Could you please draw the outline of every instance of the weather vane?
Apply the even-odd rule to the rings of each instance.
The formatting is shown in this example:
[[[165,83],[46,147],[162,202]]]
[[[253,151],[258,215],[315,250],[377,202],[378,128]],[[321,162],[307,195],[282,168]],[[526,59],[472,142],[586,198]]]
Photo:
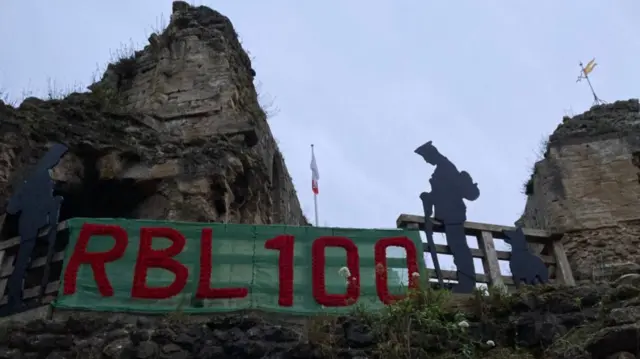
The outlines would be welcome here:
[[[581,72],[576,82],[580,82],[583,78],[586,80],[592,93],[594,100],[594,105],[606,104],[606,102],[600,99],[596,94],[588,76],[593,70],[597,65],[594,58],[588,62],[586,66],[580,61],[579,65],[581,69]]]

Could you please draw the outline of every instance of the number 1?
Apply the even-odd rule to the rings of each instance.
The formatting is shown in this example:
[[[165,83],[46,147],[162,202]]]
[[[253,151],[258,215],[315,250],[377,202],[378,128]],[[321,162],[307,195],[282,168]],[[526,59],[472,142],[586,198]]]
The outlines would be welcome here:
[[[279,298],[278,302],[280,306],[289,307],[293,306],[293,293],[294,271],[294,236],[290,235],[279,235],[274,238],[267,240],[264,245],[266,249],[275,250],[279,251],[278,268],[279,266]]]

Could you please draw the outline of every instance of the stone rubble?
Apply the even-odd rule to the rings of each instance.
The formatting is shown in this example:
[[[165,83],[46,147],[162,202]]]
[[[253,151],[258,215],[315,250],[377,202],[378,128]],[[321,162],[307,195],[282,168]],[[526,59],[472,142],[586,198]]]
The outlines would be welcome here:
[[[279,324],[258,314],[233,314],[213,316],[206,321],[192,321],[187,314],[175,314],[159,317],[97,317],[87,313],[75,313],[65,319],[37,320],[26,323],[4,324],[0,327],[0,359],[27,358],[59,359],[68,358],[139,358],[143,359],[232,358],[300,358],[378,358],[376,347],[385,339],[376,337],[369,324],[357,317],[345,316],[316,325]],[[480,358],[610,359],[615,358],[640,358],[640,287],[620,282],[616,287],[608,284],[571,287],[548,287],[524,290],[512,298],[508,304],[493,304],[489,298],[485,304],[476,298],[463,309],[469,319],[468,333],[478,344]],[[439,335],[444,333],[429,333],[432,343],[416,343],[422,350],[432,348],[433,356],[420,356],[415,358],[463,358],[459,356],[446,356]],[[322,341],[329,338],[318,333],[332,333],[330,345]],[[448,347],[454,350],[457,346],[452,342]]]

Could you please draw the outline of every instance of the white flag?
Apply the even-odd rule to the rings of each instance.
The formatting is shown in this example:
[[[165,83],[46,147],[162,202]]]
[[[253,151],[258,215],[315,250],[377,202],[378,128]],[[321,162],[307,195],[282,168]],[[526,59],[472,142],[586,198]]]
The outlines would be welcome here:
[[[315,195],[318,195],[319,191],[318,184],[319,177],[319,173],[316,161],[314,152],[312,146],[312,157],[311,161],[310,168],[312,172],[312,190]]]

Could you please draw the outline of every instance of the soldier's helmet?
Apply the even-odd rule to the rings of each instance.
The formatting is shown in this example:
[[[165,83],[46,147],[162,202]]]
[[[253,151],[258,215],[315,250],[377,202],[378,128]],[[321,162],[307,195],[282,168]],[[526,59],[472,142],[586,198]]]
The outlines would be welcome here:
[[[423,157],[424,160],[429,163],[433,164],[436,159],[440,156],[440,154],[437,149],[432,143],[432,141],[429,141],[417,148],[414,152],[418,154]]]

